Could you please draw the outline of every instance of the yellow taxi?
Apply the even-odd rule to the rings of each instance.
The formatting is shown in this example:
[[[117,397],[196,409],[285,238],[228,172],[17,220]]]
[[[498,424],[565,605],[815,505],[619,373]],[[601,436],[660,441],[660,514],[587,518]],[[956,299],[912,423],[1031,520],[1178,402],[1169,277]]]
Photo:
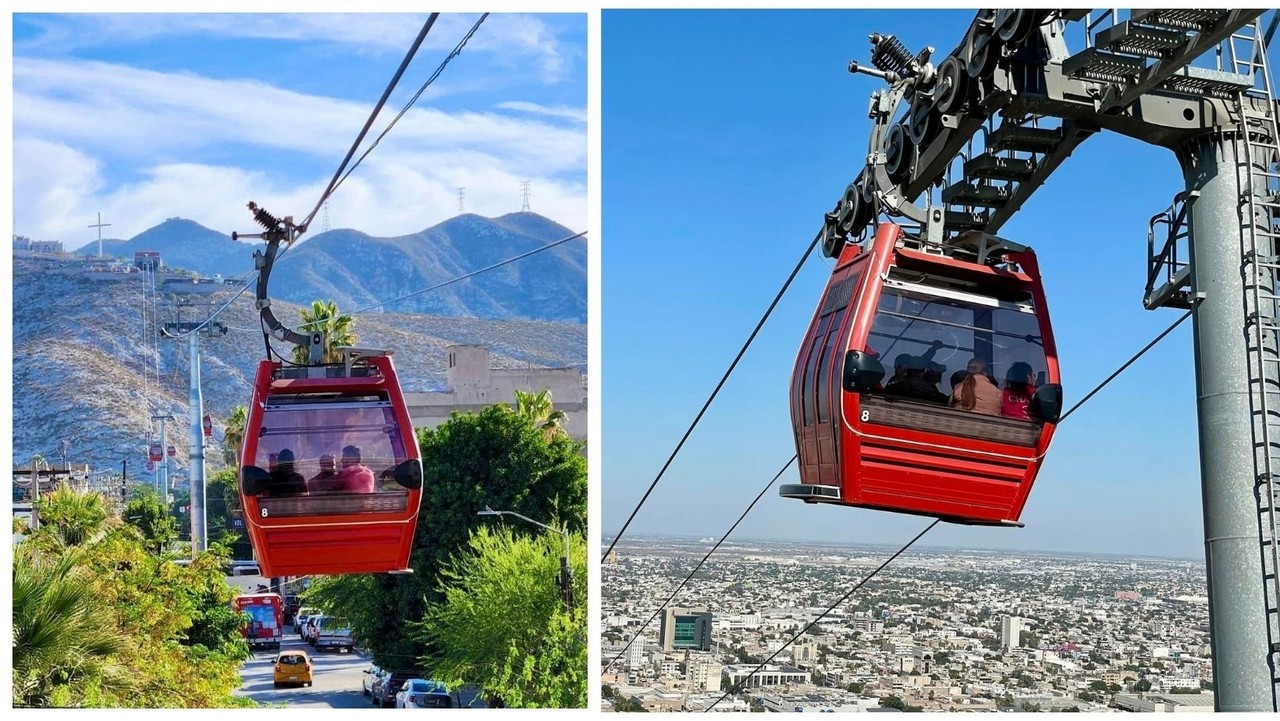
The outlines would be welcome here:
[[[274,662],[274,687],[278,688],[284,685],[312,685],[312,663],[307,653],[301,650],[285,650],[278,653]]]

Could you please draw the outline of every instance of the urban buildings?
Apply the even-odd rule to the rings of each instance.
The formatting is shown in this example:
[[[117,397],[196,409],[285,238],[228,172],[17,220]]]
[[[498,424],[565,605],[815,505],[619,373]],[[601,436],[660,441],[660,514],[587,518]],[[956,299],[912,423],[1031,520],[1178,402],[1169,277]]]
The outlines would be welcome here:
[[[709,612],[680,608],[667,608],[662,612],[660,630],[660,644],[663,651],[690,649],[705,651],[711,650],[711,634],[713,619],[713,614]]]

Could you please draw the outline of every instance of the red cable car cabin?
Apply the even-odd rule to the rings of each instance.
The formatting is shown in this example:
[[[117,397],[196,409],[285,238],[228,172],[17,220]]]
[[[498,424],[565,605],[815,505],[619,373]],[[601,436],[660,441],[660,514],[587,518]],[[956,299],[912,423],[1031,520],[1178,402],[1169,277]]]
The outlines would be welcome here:
[[[266,360],[259,362],[253,399],[249,409],[241,459],[240,490],[246,525],[263,576],[396,572],[408,569],[421,496],[422,470],[418,445],[390,356],[362,357],[346,377],[325,377],[343,373],[343,366],[283,367],[281,363]]]
[[[958,523],[1017,525],[1062,408],[1058,363],[1036,259],[1033,251],[989,236],[973,235],[978,245],[967,260],[907,248],[901,227],[885,222],[865,249],[853,244],[845,245],[800,350],[792,376],[791,404],[802,483],[782,486],[782,497],[931,516]],[[964,398],[974,400],[972,411],[951,403],[954,383],[958,388],[969,374],[975,375]]]

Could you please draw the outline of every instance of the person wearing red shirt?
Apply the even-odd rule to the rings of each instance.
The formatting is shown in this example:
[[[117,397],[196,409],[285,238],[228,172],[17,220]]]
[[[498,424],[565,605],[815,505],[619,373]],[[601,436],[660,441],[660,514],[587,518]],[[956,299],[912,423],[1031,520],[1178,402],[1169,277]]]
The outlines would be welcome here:
[[[343,448],[341,462],[342,467],[338,474],[334,490],[342,492],[355,493],[373,493],[375,489],[375,477],[373,471],[361,463],[361,449],[354,445],[349,445]]]
[[[1031,420],[1029,409],[1030,399],[1035,390],[1035,376],[1030,364],[1023,362],[1017,362],[1011,365],[1006,375],[1004,388],[1001,397],[1001,415],[1008,417],[1026,420]]]

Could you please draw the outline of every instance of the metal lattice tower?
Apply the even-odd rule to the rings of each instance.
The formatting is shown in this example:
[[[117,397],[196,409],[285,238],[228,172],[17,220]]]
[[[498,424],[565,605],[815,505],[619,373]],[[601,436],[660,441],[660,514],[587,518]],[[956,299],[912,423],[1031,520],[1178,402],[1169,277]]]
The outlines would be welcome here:
[[[465,214],[464,196],[465,197],[465,187],[457,187],[458,195],[458,214]]]
[[[521,212],[530,212],[530,195],[531,181],[526,180],[521,182],[522,204]]]

